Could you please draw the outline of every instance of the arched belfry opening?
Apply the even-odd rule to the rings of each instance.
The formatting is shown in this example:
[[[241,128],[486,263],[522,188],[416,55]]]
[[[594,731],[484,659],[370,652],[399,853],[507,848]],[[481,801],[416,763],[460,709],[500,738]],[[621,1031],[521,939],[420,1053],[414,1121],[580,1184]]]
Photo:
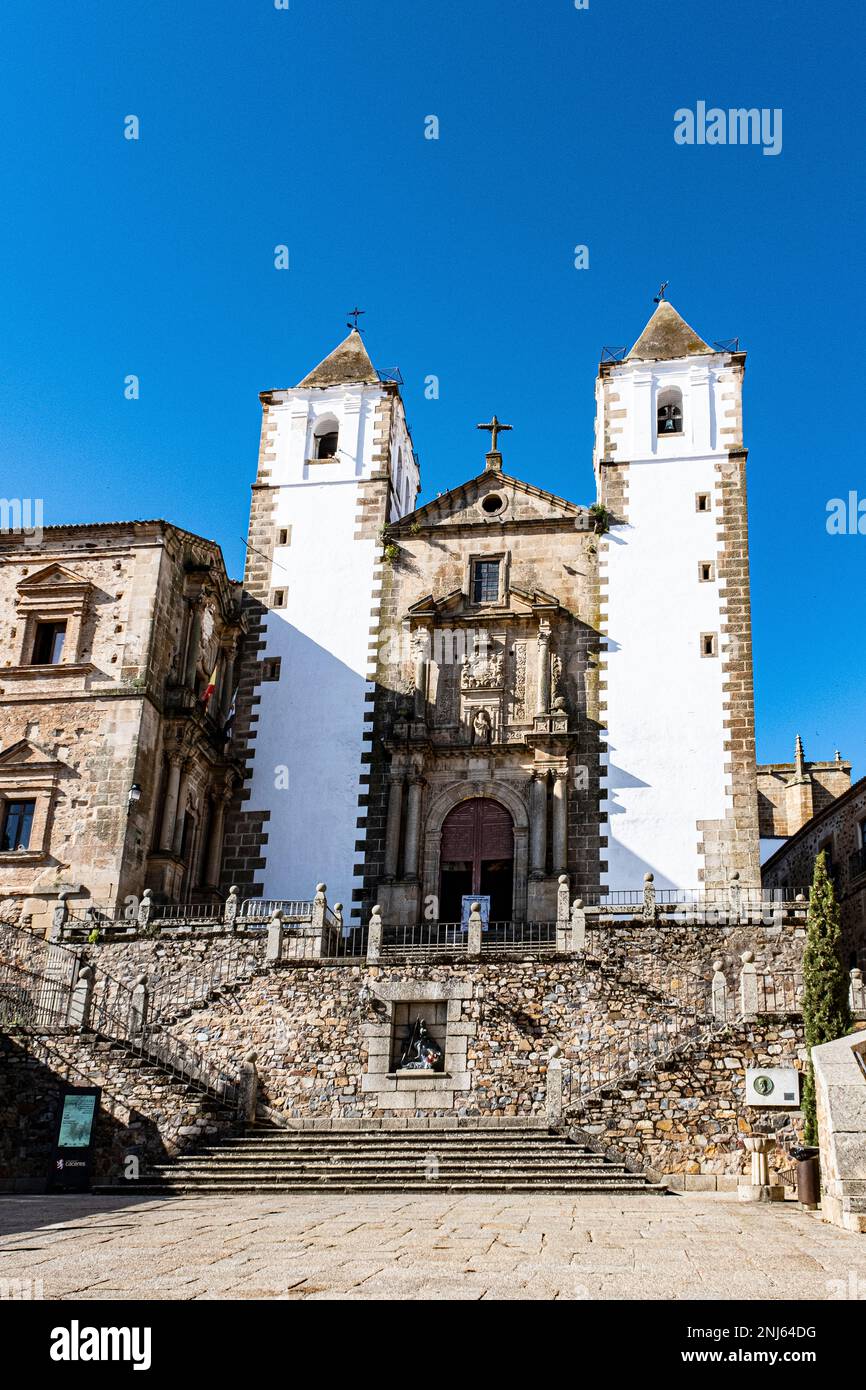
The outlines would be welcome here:
[[[659,394],[657,414],[657,432],[660,437],[672,435],[681,435],[683,431],[683,400],[682,391],[675,386],[664,390]]]
[[[451,810],[442,823],[440,865],[439,920],[449,922],[461,921],[462,898],[466,895],[490,896],[490,921],[512,919],[514,875],[514,825],[510,813],[503,805],[489,797],[476,797],[462,802]]]

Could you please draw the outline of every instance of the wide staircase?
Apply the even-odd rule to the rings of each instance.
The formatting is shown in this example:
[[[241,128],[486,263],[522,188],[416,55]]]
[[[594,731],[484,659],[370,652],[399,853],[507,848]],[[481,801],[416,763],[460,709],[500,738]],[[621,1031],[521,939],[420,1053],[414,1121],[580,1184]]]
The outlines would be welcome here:
[[[659,1193],[665,1190],[650,1183],[643,1173],[630,1173],[623,1164],[593,1154],[588,1147],[542,1129],[431,1129],[418,1132],[371,1130],[317,1132],[250,1126],[243,1135],[199,1148],[173,1162],[156,1166],[135,1184],[136,1193],[155,1195],[245,1195],[304,1192],[442,1192]],[[96,1190],[130,1193],[130,1183]]]

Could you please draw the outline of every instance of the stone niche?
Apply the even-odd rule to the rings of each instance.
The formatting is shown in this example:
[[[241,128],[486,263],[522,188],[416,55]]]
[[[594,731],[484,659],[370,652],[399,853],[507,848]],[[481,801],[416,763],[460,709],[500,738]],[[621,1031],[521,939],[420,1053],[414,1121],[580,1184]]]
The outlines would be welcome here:
[[[378,1109],[398,1111],[438,1111],[455,1107],[455,1098],[470,1090],[470,1075],[467,1069],[467,1050],[469,1038],[475,1035],[478,1025],[464,1016],[464,1002],[472,999],[472,984],[467,981],[400,980],[392,982],[376,982],[372,988],[376,1002],[373,1006],[373,1017],[363,1025],[363,1036],[368,1055],[367,1073],[362,1077],[362,1092],[374,1094]],[[444,1066],[442,1072],[398,1070],[399,1058],[410,1028],[419,1017],[424,1017],[431,1034],[444,1050]]]

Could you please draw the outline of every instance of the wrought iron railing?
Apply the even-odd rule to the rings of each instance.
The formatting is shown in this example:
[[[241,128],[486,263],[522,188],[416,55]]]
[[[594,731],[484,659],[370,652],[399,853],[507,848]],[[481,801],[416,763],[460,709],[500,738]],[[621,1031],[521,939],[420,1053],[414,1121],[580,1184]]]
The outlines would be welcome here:
[[[93,1031],[124,1043],[134,1053],[168,1071],[179,1079],[198,1087],[217,1099],[228,1104],[237,1103],[239,1078],[206,1057],[203,1051],[166,1030],[161,1023],[152,1021],[145,1010],[143,1018],[134,990],[113,978],[109,989],[93,1000],[90,1023]]]
[[[762,1015],[785,1014],[797,1014],[802,1012],[803,982],[802,973],[792,970],[775,970],[771,973],[760,973],[756,974],[757,994],[757,1012]]]
[[[486,930],[482,931],[481,940],[482,953],[525,951],[555,952],[557,944],[557,925],[555,921],[535,922],[491,921]]]
[[[282,928],[282,961],[312,960],[316,959],[331,960],[360,959],[366,955],[368,931],[366,927],[355,928],[346,933],[336,929],[335,925],[325,923],[325,929],[306,923],[294,923]]]
[[[219,902],[198,904],[155,904],[149,916],[149,924],[158,925],[160,929],[176,926],[183,927],[205,926],[212,927],[222,925],[225,904]]]
[[[234,939],[214,950],[190,968],[177,972],[173,971],[149,985],[149,1013],[154,1022],[166,1022],[198,1007],[203,1007],[219,992],[249,980],[261,966],[259,951],[251,947],[251,943],[241,938]]]
[[[676,991],[643,1020],[631,1018],[613,1022],[614,1033],[594,1045],[566,1059],[569,1075],[567,1092],[571,1109],[580,1112],[586,1103],[606,1090],[622,1089],[639,1074],[657,1069],[685,1046],[705,1040],[727,1025],[725,1020],[712,1017],[710,982],[704,981],[702,991],[690,1001],[676,997]]]
[[[243,901],[237,921],[245,925],[266,927],[276,911],[280,913],[284,923],[295,921],[303,922],[311,920],[313,911],[313,902],[309,900],[267,900],[259,898],[251,898]]]
[[[382,956],[403,955],[434,951],[449,954],[462,954],[466,952],[467,934],[460,922],[432,922],[392,925],[383,927],[381,952]]]
[[[67,1028],[72,988],[67,982],[38,973],[10,960],[0,960],[0,1028],[8,1031],[23,1029],[44,1032]]]
[[[137,1054],[156,1063],[182,1079],[199,1086],[216,1098],[230,1103],[237,1099],[237,1077],[212,1064],[199,1049],[168,1032],[159,1018],[159,1008],[167,1006],[170,997],[160,998],[158,986],[142,1012],[132,987],[101,970],[96,975],[87,1028],[128,1045]],[[4,927],[0,936],[0,1024],[7,1028],[18,1027],[46,1031],[68,1027],[71,1000],[80,962],[79,954],[61,945],[49,943],[18,927]]]
[[[682,909],[701,909],[720,913],[727,916],[741,912],[780,908],[801,909],[804,905],[800,898],[808,899],[808,889],[756,887],[743,886],[734,883],[722,888],[662,888],[652,885],[651,896],[660,915]],[[646,900],[646,888],[615,890],[589,890],[581,895],[586,911],[601,916],[634,916],[642,913]]]

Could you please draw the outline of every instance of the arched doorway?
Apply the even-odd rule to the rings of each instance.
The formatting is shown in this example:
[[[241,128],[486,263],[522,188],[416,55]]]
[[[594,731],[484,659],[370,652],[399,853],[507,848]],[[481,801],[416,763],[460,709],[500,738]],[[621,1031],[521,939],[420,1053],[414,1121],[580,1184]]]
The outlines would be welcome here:
[[[509,920],[512,916],[514,844],[514,828],[512,818],[505,806],[488,797],[479,797],[462,802],[451,810],[442,825],[440,865],[439,921],[451,922],[460,921],[462,896],[471,894],[490,895],[490,920]]]

